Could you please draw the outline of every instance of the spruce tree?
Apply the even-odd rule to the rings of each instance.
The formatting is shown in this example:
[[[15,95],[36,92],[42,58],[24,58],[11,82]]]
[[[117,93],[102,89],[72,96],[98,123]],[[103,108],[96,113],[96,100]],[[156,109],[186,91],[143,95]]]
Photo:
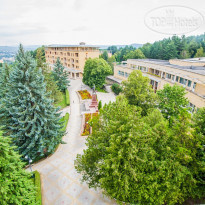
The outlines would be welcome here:
[[[46,90],[48,93],[50,98],[54,100],[54,103],[58,103],[58,102],[62,101],[62,96],[60,91],[56,83],[56,82],[53,77],[52,73],[48,67],[48,66],[45,61],[45,52],[43,48],[39,48],[37,49],[36,60],[37,64],[37,68],[42,69],[42,72],[44,76],[44,80],[46,84]]]
[[[7,65],[8,64],[3,64],[3,67],[0,67],[0,98],[3,98],[4,97],[6,92],[7,92],[7,87],[9,75],[11,69],[12,68]]]
[[[61,62],[60,63],[60,59],[58,57],[57,60],[54,66],[53,75],[54,79],[56,82],[58,86],[59,90],[61,90],[63,93],[65,90],[69,86],[70,80],[69,82],[68,77],[69,75],[67,71],[65,71],[65,69]]]
[[[20,159],[20,155],[19,155],[14,151],[15,147],[10,146],[11,140],[9,137],[3,137],[1,133],[0,134],[0,204],[3,205],[13,204],[15,205],[19,204],[20,205],[28,205],[32,204],[32,205],[36,204],[35,200],[35,196],[36,192],[35,189],[34,184],[31,179],[31,174],[23,169],[25,165]]]
[[[14,66],[9,76],[8,91],[5,97],[1,100],[0,107],[0,118],[4,117],[5,121],[1,123],[4,129],[8,131],[18,149],[20,154],[24,156],[29,155],[31,159],[36,159],[39,155],[42,156],[47,153],[53,152],[57,144],[59,144],[64,133],[61,129],[62,125],[60,122],[60,113],[57,113],[57,109],[53,107],[53,101],[47,97],[46,86],[44,82],[44,78],[40,69],[36,68],[36,62],[30,55],[30,53],[24,51],[21,44],[16,57]]]

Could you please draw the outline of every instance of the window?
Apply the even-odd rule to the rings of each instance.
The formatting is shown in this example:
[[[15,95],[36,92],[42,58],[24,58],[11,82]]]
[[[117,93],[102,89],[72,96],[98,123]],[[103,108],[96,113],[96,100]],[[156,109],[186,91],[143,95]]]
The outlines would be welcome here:
[[[196,106],[194,104],[190,103],[189,102],[189,106],[191,109],[192,114],[195,110]]]
[[[128,77],[129,75],[126,71],[125,73],[125,77]]]
[[[181,78],[180,76],[180,81],[178,81],[182,84],[184,84],[184,78]]]
[[[124,72],[120,71],[118,71],[118,75],[124,76]]]
[[[167,79],[171,79],[171,74],[168,74],[167,72],[166,77]]]
[[[177,76],[176,75],[176,80],[174,81],[178,82],[179,81],[179,77]]]
[[[192,81],[188,80],[188,87],[192,87],[191,86]]]
[[[175,75],[172,75],[172,81],[174,81],[175,77]]]
[[[196,82],[194,82],[193,87],[192,91],[193,90],[194,91],[196,86]]]

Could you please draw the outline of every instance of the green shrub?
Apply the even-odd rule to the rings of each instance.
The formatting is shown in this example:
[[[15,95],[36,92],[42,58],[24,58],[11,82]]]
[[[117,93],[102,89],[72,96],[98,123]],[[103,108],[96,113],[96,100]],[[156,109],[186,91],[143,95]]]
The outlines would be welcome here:
[[[38,171],[34,171],[33,173],[35,177],[34,180],[35,185],[36,189],[36,201],[38,205],[42,205],[42,199],[41,190],[41,186],[40,173]]]
[[[98,110],[100,110],[102,107],[102,103],[100,99],[98,106]]]
[[[96,88],[96,89],[98,92],[107,93],[103,88]]]
[[[69,92],[66,88],[65,96],[66,94],[66,105],[69,106],[70,105],[70,101]]]
[[[122,86],[118,85],[120,84],[114,83],[111,87],[112,91],[116,94],[118,95],[121,91],[122,93]]]

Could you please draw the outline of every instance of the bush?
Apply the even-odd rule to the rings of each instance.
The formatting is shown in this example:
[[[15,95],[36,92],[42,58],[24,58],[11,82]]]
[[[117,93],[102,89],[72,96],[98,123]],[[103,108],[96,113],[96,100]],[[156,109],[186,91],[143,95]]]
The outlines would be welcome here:
[[[41,187],[40,173],[38,171],[34,171],[33,173],[35,177],[34,182],[36,189],[36,201],[38,205],[41,205],[42,203]]]
[[[102,107],[102,103],[100,99],[98,106],[98,110],[100,110]]]
[[[67,88],[65,93],[66,95],[66,105],[69,106],[70,104],[70,103],[69,90],[68,92]]]
[[[122,92],[122,86],[118,85],[120,84],[114,83],[111,87],[112,91],[117,95],[119,95],[120,92]]]

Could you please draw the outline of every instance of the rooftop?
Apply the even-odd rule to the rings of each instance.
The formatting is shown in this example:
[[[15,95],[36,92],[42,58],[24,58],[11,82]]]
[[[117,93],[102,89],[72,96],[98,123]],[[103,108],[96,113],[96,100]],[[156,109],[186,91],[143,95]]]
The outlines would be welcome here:
[[[184,70],[190,72],[196,73],[201,75],[205,75],[205,67],[203,66],[181,66],[172,64],[167,60],[150,59],[129,59],[129,60],[141,62],[150,63],[160,65],[171,67],[177,69]],[[182,61],[190,61],[192,60],[193,63],[193,60],[194,59],[182,59]],[[196,60],[194,62],[198,62],[196,58]],[[199,61],[202,62],[204,61]]]
[[[99,46],[91,45],[85,45],[87,44],[80,45],[82,44],[78,45],[72,45],[58,44],[53,44],[51,45],[46,46],[49,47],[55,47],[56,49],[56,47],[60,48],[65,47],[63,48],[68,47],[73,47],[71,48],[78,47],[86,47],[95,48],[99,48]]]

